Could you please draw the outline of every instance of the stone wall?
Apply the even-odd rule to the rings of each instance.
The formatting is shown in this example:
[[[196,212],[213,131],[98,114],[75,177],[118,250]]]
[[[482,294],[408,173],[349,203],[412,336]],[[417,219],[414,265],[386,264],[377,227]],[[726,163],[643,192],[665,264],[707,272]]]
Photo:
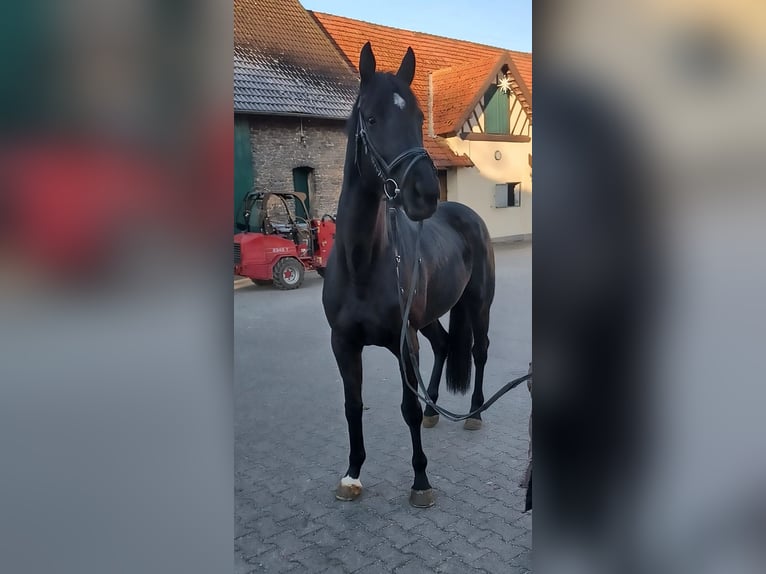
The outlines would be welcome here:
[[[313,169],[313,190],[310,198],[311,216],[320,216],[326,213],[335,214],[342,184],[346,144],[345,121],[322,120],[306,118],[276,117],[253,115],[249,117],[254,168],[254,188],[259,191],[293,191],[293,168],[308,167]]]

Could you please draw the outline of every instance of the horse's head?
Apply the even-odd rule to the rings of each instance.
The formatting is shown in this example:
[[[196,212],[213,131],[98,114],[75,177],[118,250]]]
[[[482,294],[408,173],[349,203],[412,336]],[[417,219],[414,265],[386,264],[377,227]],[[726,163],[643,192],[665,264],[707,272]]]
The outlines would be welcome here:
[[[359,152],[368,159],[356,158],[361,168],[375,170],[382,181],[381,191],[401,202],[408,217],[414,221],[419,221],[430,217],[435,212],[439,197],[439,184],[434,166],[423,146],[422,128],[424,116],[410,87],[415,72],[415,55],[409,47],[396,74],[376,72],[375,59],[369,41],[361,50],[359,66],[361,81],[357,106],[356,137],[361,139]]]

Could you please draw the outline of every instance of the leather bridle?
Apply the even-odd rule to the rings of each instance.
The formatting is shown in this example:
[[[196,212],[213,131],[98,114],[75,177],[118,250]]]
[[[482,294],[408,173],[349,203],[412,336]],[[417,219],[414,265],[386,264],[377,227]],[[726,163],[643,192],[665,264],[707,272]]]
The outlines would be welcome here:
[[[360,140],[364,148],[364,153],[370,160],[376,172],[383,182],[383,189],[386,199],[392,201],[398,196],[411,170],[415,164],[422,160],[428,160],[435,173],[436,169],[427,151],[422,147],[416,147],[405,150],[394,158],[390,163],[386,161],[369,137],[361,111],[358,110],[356,137],[357,144],[355,156],[355,163],[360,170],[358,154]],[[405,166],[398,181],[394,178],[395,170],[399,169]]]

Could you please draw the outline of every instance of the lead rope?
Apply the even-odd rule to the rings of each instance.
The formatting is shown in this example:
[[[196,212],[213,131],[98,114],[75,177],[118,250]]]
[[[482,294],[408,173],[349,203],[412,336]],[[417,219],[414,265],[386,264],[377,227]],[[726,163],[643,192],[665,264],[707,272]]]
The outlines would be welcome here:
[[[400,336],[400,353],[399,366],[404,380],[408,388],[422,401],[449,420],[457,422],[470,418],[486,410],[503,395],[523,382],[532,378],[532,372],[528,373],[507,383],[480,407],[466,414],[456,414],[435,404],[429,397],[421,376],[418,357],[414,351],[412,342],[410,338],[409,319],[410,310],[417,290],[421,261],[420,246],[423,221],[418,222],[417,235],[414,254],[414,260],[410,291],[405,304],[402,298],[404,294],[404,289],[401,282],[400,269],[401,258],[398,247],[397,218],[397,207],[389,206],[390,225],[389,230],[389,237],[392,242],[395,257],[398,295],[402,317],[402,330]],[[421,394],[418,389],[410,385],[404,364],[405,345],[407,349]]]

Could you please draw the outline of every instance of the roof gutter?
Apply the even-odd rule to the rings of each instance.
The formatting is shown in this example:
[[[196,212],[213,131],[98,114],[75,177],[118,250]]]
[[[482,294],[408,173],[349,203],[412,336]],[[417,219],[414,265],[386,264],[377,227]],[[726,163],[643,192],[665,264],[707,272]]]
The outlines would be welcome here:
[[[348,116],[337,116],[321,115],[293,112],[284,112],[262,111],[244,110],[234,109],[234,114],[237,115],[260,116],[281,117],[298,118],[306,118],[341,121],[345,122],[350,115],[350,110]]]

